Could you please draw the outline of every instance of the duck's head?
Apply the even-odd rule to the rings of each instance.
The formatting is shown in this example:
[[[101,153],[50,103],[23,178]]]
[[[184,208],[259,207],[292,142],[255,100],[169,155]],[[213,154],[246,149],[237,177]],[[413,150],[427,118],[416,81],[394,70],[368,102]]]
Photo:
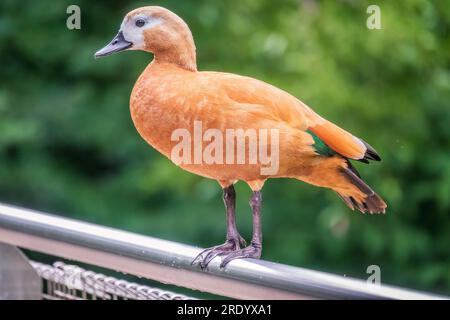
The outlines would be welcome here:
[[[149,6],[136,9],[128,13],[123,20],[118,33],[110,43],[100,50],[95,53],[96,58],[103,57],[118,52],[126,50],[141,50],[153,53],[156,60],[163,62],[174,63],[191,70],[196,70],[195,46],[192,35],[188,26],[182,19],[172,12],[164,8],[156,6]]]

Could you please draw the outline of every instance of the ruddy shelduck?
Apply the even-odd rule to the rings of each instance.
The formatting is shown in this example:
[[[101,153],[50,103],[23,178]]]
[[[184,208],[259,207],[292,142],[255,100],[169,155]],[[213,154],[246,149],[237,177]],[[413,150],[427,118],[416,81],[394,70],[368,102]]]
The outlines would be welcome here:
[[[132,91],[130,101],[131,116],[137,130],[145,141],[185,170],[201,176],[217,180],[222,187],[227,219],[226,243],[202,251],[193,262],[204,268],[217,256],[222,256],[221,268],[236,258],[260,258],[262,250],[261,210],[262,202],[261,190],[267,178],[291,178],[334,190],[352,210],[357,209],[364,213],[385,213],[386,203],[362,180],[349,160],[355,160],[367,163],[371,160],[380,161],[380,157],[370,145],[320,116],[304,103],[288,93],[264,82],[248,77],[228,73],[197,71],[196,49],[190,29],[180,17],[165,8],[154,6],[137,8],[126,15],[115,38],[105,47],[96,53],[94,57],[100,57],[124,50],[141,50],[153,53],[154,58],[139,77]],[[186,162],[174,161],[172,153],[178,142],[174,137],[174,133],[181,128],[195,136],[195,123],[201,123],[202,134],[211,129],[224,133],[230,129],[242,132],[274,130],[278,133],[277,139],[265,137],[265,147],[275,144],[279,155],[279,163],[276,172],[265,174],[261,162],[246,161],[238,163],[232,161]],[[245,181],[253,191],[249,202],[253,213],[253,235],[250,245],[246,246],[245,241],[238,232],[235,220],[235,191],[233,185],[240,180]],[[227,157],[226,152],[234,152],[237,147],[230,148],[216,148],[215,152],[223,152],[222,160]],[[195,156],[195,146],[184,151]],[[245,143],[245,151],[250,152],[249,146]],[[202,146],[206,146],[209,141],[202,141]]]

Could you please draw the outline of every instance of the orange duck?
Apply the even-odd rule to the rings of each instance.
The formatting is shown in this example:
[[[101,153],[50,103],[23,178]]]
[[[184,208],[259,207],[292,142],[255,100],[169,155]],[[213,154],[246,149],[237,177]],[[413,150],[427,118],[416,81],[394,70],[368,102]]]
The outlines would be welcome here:
[[[111,43],[96,53],[94,57],[100,57],[124,50],[141,50],[153,53],[155,57],[139,77],[133,89],[130,100],[131,115],[136,128],[145,141],[182,168],[198,175],[217,180],[222,187],[227,219],[226,243],[204,250],[193,262],[204,268],[217,256],[222,256],[221,268],[236,258],[260,258],[262,250],[261,210],[262,202],[261,190],[267,178],[291,178],[334,190],[352,210],[357,209],[364,213],[385,213],[386,204],[360,177],[358,173],[350,163],[350,159],[367,163],[371,160],[380,161],[380,157],[374,149],[364,141],[323,118],[302,102],[288,93],[264,82],[248,77],[218,72],[201,72],[197,70],[195,44],[189,28],[183,20],[171,11],[161,7],[151,6],[133,10],[125,16],[118,33]],[[233,185],[240,180],[245,181],[253,191],[249,202],[253,213],[253,235],[250,245],[246,246],[236,227],[235,216],[235,191]],[[268,162],[262,162],[262,155],[268,148],[271,152],[269,160],[276,164],[268,168]]]

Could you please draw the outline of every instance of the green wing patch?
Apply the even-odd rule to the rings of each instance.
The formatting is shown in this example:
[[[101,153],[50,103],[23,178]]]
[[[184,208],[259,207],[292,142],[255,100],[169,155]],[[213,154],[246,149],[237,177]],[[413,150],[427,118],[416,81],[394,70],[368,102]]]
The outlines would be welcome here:
[[[313,137],[314,141],[313,147],[318,154],[325,156],[333,156],[337,154],[336,152],[327,145],[317,136],[310,130],[306,130],[306,132],[310,134]]]

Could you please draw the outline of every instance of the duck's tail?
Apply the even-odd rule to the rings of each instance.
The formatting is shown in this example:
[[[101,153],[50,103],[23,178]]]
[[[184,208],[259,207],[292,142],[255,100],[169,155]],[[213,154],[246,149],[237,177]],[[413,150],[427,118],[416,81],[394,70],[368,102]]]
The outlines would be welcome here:
[[[376,214],[385,213],[387,206],[384,200],[369,187],[361,178],[359,174],[354,167],[350,164],[349,160],[339,156],[335,156],[327,158],[322,158],[308,169],[308,174],[298,177],[298,179],[318,186],[329,188],[335,191],[348,206],[352,210],[356,209],[364,213]]]
[[[347,168],[341,168],[342,173],[348,181],[350,183],[356,187],[360,192],[353,194],[345,192],[343,193],[336,191],[337,193],[347,205],[351,210],[357,209],[363,213],[378,214],[382,213],[384,214],[387,207],[385,201],[364,182],[355,168],[347,160]],[[360,196],[362,192],[363,196]]]

